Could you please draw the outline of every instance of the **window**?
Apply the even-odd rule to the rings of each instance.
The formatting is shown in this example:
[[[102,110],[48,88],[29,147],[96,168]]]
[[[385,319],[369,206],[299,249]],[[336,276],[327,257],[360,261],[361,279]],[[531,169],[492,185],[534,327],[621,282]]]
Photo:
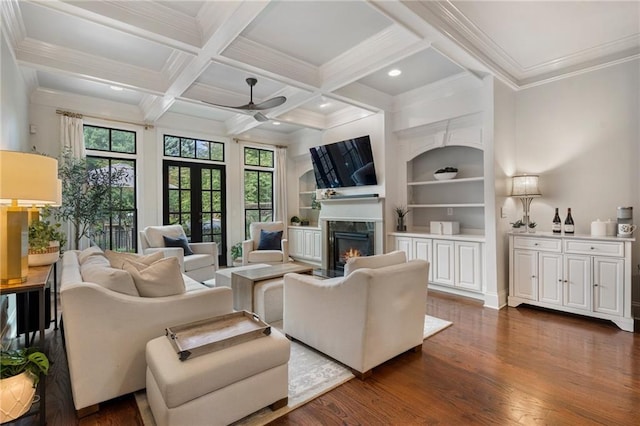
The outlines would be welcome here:
[[[92,241],[104,250],[108,249],[113,250],[131,252],[137,252],[137,221],[136,190],[136,132],[112,128],[85,125],[83,129],[87,154],[87,163],[89,171],[98,170],[110,176],[118,178],[118,182],[114,182],[111,191],[106,195],[109,199],[110,213],[98,222],[92,225],[90,233]]]
[[[258,222],[273,221],[273,198],[274,152],[270,150],[244,147],[244,188],[245,222],[245,237],[249,238],[249,228],[251,223]]]
[[[168,135],[164,135],[164,155],[168,157],[176,157],[224,162],[224,144],[220,142],[201,140]]]

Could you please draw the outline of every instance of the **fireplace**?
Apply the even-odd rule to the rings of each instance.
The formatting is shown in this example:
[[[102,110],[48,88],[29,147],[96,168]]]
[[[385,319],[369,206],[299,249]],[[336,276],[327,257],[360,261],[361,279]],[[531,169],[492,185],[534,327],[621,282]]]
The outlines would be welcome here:
[[[327,265],[329,270],[335,275],[344,275],[344,266],[351,257],[367,256],[375,254],[375,223],[371,222],[341,221],[328,221],[328,260]]]

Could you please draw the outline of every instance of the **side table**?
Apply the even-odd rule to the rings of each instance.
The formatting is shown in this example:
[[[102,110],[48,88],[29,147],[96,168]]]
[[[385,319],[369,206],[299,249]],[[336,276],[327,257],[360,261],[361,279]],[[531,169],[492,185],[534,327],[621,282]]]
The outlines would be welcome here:
[[[27,279],[25,282],[16,284],[4,284],[0,283],[0,293],[4,295],[34,292],[38,292],[39,302],[39,340],[40,350],[46,354],[45,345],[45,289],[50,275],[54,269],[54,265],[43,265],[45,266],[29,267]],[[46,419],[46,403],[45,399],[46,393],[46,376],[42,375],[38,387],[38,394],[40,398],[39,405],[39,421],[40,425],[45,425]],[[26,332],[25,345],[29,346],[28,332]],[[27,305],[26,316],[29,316]]]

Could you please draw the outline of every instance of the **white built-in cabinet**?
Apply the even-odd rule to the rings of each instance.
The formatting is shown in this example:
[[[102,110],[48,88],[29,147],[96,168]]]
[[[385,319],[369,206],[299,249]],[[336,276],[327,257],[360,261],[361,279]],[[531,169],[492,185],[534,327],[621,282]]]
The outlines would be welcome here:
[[[523,303],[611,320],[625,331],[633,331],[633,319],[631,315],[631,243],[635,240],[610,237],[571,236],[555,236],[549,233],[541,234],[511,234],[509,238],[510,246],[510,289],[508,301],[509,306],[517,306]]]
[[[426,260],[430,263],[429,274],[429,287],[440,290],[482,299],[483,285],[483,248],[484,244],[479,237],[467,236],[454,236],[456,237],[428,234],[411,234],[398,232],[391,234],[395,241],[395,249],[405,251],[409,260],[416,259]]]
[[[322,250],[321,229],[314,227],[290,226],[288,228],[289,254],[291,258],[319,264],[322,259]]]
[[[298,179],[298,199],[299,217],[302,219],[308,220],[311,226],[317,226],[318,223],[319,209],[313,207],[313,201],[315,196],[316,184],[313,170],[306,170]]]

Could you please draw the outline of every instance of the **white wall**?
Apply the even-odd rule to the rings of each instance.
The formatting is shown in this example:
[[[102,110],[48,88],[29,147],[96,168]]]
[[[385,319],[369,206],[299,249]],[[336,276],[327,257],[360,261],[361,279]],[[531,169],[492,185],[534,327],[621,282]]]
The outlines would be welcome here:
[[[590,222],[596,219],[616,218],[616,207],[621,206],[634,206],[635,223],[640,223],[639,183],[639,135],[640,59],[517,92],[516,100],[516,128],[515,153],[517,172],[539,174],[542,197],[534,200],[531,207],[531,216],[542,231],[550,231],[555,207],[559,207],[563,220],[568,207],[572,208],[577,233],[590,234]],[[634,246],[634,265],[637,261],[640,247],[637,242]],[[522,207],[518,206],[518,214],[509,219],[514,219],[520,216]]]
[[[5,38],[4,33],[0,32],[1,67],[0,104],[0,149],[4,150],[21,151],[27,152],[31,150],[29,143],[28,97],[28,90]]]

